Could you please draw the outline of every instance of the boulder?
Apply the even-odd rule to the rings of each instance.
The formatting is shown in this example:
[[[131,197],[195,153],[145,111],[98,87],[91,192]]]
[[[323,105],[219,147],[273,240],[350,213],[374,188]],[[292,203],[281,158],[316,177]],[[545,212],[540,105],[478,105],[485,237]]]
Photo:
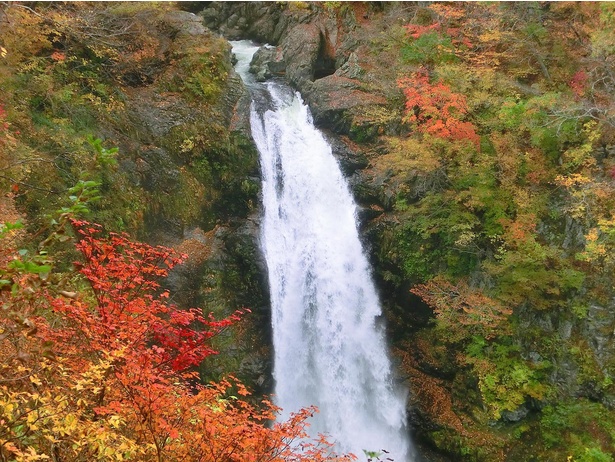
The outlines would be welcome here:
[[[359,64],[358,56],[357,56],[356,52],[351,52],[347,60],[336,70],[335,74],[342,77],[346,77],[352,79],[357,79],[361,77],[364,73],[364,71]]]
[[[386,105],[386,99],[380,95],[363,91],[359,81],[333,74],[313,82],[305,93],[306,100],[312,111],[315,123],[319,126],[328,128],[340,134],[350,134],[353,116],[360,113],[362,108],[374,105]]]
[[[318,57],[321,43],[321,33],[319,27],[314,24],[300,24],[292,29],[285,37],[280,45],[283,53],[284,59],[286,63],[286,76],[291,85],[303,90],[309,82],[314,81],[314,67]]]
[[[183,35],[187,35],[191,36],[205,34],[206,29],[202,22],[202,18],[190,12],[184,11],[169,11],[163,18],[163,22],[173,28],[179,36]]]
[[[281,47],[276,47],[265,45],[260,48],[255,54],[250,65],[250,72],[254,74],[257,81],[261,82],[276,76],[281,76],[285,74],[286,66]]]

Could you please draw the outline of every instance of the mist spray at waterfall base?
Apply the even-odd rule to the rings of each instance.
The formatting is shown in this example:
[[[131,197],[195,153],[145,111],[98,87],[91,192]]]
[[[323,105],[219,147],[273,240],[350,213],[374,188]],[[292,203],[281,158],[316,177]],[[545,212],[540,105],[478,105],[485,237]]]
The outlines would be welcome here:
[[[275,403],[283,409],[282,420],[303,407],[316,405],[320,412],[310,420],[310,434],[326,433],[335,442],[338,450],[362,456],[364,451],[380,453],[398,462],[410,460],[412,451],[407,435],[405,396],[394,384],[383,328],[378,322],[381,310],[367,259],[362,248],[357,227],[356,205],[329,145],[313,124],[309,110],[298,94],[282,83],[259,84],[267,90],[267,99],[252,102],[251,125],[253,137],[261,156],[263,216],[261,239],[269,274],[274,350]],[[253,88],[258,85],[246,75],[248,62],[256,48],[248,42],[232,42],[238,61],[238,71]]]

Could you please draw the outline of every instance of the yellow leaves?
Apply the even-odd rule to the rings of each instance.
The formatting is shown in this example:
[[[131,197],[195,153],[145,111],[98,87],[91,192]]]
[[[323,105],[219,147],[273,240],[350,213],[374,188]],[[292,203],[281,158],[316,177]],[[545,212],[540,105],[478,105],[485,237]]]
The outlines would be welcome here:
[[[0,57],[5,58],[7,55],[7,51],[4,47],[0,46]]]
[[[456,21],[461,19],[466,16],[465,5],[452,3],[434,3],[428,7],[435,12],[444,19],[450,21]]]
[[[391,109],[383,106],[368,106],[359,114],[355,117],[354,121],[358,126],[365,125],[384,127],[393,124],[399,123],[403,115],[397,111]]]
[[[36,431],[40,428],[39,427],[36,422],[38,422],[40,417],[38,413],[39,412],[29,412],[27,415],[26,421],[29,431]]]
[[[188,139],[184,139],[180,146],[180,152],[185,153],[191,152],[194,148],[195,147],[195,143],[193,139],[191,138],[186,138]]]
[[[441,161],[439,156],[428,146],[414,138],[404,138],[382,137],[388,149],[388,153],[377,157],[374,161],[376,168],[383,170],[391,170],[396,174],[408,176],[414,175],[418,172],[427,174],[435,171],[441,167]]]
[[[12,423],[18,416],[21,412],[19,406],[18,395],[14,394],[7,393],[5,386],[4,389],[0,389],[0,428],[5,428],[9,427]],[[2,443],[2,439],[0,439],[0,444]]]
[[[43,460],[48,460],[51,458],[45,454],[40,454],[32,447],[28,447],[25,452],[18,451],[18,457],[14,460],[17,462],[31,462]]]
[[[30,59],[51,48],[50,37],[53,37],[55,28],[49,23],[42,18],[32,13],[30,9],[14,3],[4,9],[3,25],[0,29],[0,40],[6,48],[2,48],[6,53],[2,56],[9,64],[13,65]],[[10,53],[5,51],[10,49]]]
[[[598,167],[594,151],[594,144],[601,138],[601,130],[599,124],[595,121],[589,121],[583,125],[583,142],[568,149],[562,155],[563,168],[569,174],[561,174],[555,177],[554,182],[557,186],[563,187],[570,194],[566,210],[571,217],[580,220],[587,220],[594,217],[599,219],[606,214],[610,214],[612,209],[612,199],[613,187],[612,182],[601,180],[597,176]]]
[[[475,241],[479,236],[478,234],[470,230],[463,230],[459,235],[455,242],[455,246],[460,247],[468,247],[475,242]]]
[[[479,42],[484,43],[496,43],[502,40],[503,34],[501,30],[495,29],[491,29],[489,30],[485,30],[477,36]]]
[[[604,271],[609,271],[615,264],[615,255],[612,249],[615,238],[615,218],[611,217],[598,220],[598,226],[592,227],[585,235],[586,243],[584,251],[579,253],[577,256],[580,260],[592,263],[597,267]]]
[[[577,173],[567,175],[557,175],[554,181],[556,185],[562,186],[566,188],[578,187],[592,183],[592,179]]]
[[[585,136],[585,141],[581,145],[570,148],[562,154],[562,160],[565,168],[570,171],[575,171],[578,169],[583,169],[589,173],[591,168],[596,167],[596,160],[593,156],[594,144],[601,136],[601,132],[596,121],[592,120],[587,122],[583,126],[583,133]]]
[[[111,427],[117,429],[118,429],[124,424],[123,420],[120,416],[116,415],[113,415],[108,418],[108,422]]]
[[[69,435],[74,432],[77,428],[78,420],[74,414],[70,413],[65,416],[63,422],[64,426],[58,429],[59,433],[65,435]]]

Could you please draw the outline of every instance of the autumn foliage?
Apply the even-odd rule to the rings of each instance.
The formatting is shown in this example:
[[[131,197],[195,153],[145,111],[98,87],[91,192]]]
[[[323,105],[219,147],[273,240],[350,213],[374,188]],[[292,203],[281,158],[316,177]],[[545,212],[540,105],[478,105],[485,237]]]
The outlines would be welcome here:
[[[450,36],[452,45],[459,46],[463,45],[468,48],[472,47],[472,44],[467,37],[464,37],[461,29],[446,26],[440,22],[435,22],[435,23],[428,25],[409,24],[405,26],[408,36],[414,39],[418,39],[427,34],[431,34],[435,33]],[[443,5],[437,5],[441,7]]]
[[[191,368],[215,352],[207,341],[239,320],[241,312],[219,321],[202,315],[200,310],[181,310],[169,303],[169,293],[160,287],[158,280],[183,259],[170,249],[133,242],[124,234],[113,234],[104,238],[98,226],[79,221],[72,221],[78,240],[77,246],[83,257],[76,266],[90,289],[70,290],[59,283],[47,285],[50,266],[33,262],[27,271],[24,265],[14,265],[15,257],[8,251],[3,252],[0,330],[0,461],[24,461],[47,460],[78,461],[112,460],[161,461],[300,461],[351,460],[334,454],[325,438],[315,441],[306,439],[306,420],[316,409],[305,409],[284,422],[274,422],[277,409],[266,400],[257,407],[247,401],[248,390],[234,378],[203,386]]]
[[[478,147],[480,140],[472,123],[461,120],[468,114],[468,108],[465,96],[452,91],[450,87],[442,82],[430,83],[429,74],[425,68],[421,68],[409,78],[399,79],[398,84],[405,96],[406,121],[415,126],[421,132],[452,141],[457,140],[468,140]]]
[[[440,324],[447,330],[447,334],[452,341],[457,341],[475,335],[479,335],[487,339],[506,333],[506,322],[513,311],[496,300],[485,295],[480,291],[471,287],[464,281],[460,281],[454,284],[439,276],[424,284],[420,284],[411,289],[411,292],[420,297],[432,308]]]

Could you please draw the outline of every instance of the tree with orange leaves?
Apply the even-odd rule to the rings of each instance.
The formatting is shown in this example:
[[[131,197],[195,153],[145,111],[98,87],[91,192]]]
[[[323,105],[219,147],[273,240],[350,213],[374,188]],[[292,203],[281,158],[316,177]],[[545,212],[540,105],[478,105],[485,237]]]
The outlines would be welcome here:
[[[464,280],[458,281],[455,285],[441,276],[437,276],[425,284],[420,284],[411,289],[411,292],[418,296],[433,309],[439,324],[446,330],[448,338],[453,342],[469,338],[473,335],[479,335],[487,339],[493,338],[499,335],[505,334],[509,327],[506,322],[513,311],[496,300],[485,295],[480,291],[472,288]]]
[[[462,120],[468,112],[466,98],[463,94],[454,93],[449,86],[442,82],[430,83],[427,69],[421,68],[409,78],[400,79],[398,84],[405,95],[406,121],[417,127],[418,131],[451,141],[458,140],[467,140],[471,142],[478,148],[480,143],[480,138],[476,132],[473,124]]]
[[[72,224],[78,236],[77,247],[84,259],[76,265],[91,290],[70,291],[46,284],[51,266],[32,262],[19,264],[6,252],[1,273],[3,306],[0,325],[0,461],[25,461],[50,460],[75,461],[113,460],[156,461],[232,461],[259,462],[352,460],[352,456],[337,456],[325,438],[314,441],[307,438],[306,421],[315,409],[304,409],[285,422],[273,423],[278,409],[266,400],[257,408],[245,399],[249,392],[234,378],[204,386],[191,369],[206,357],[215,353],[208,343],[209,339],[239,320],[240,312],[220,321],[202,315],[199,310],[181,310],[167,302],[170,293],[161,289],[158,280],[183,259],[170,249],[132,242],[124,233],[101,237],[101,227],[73,219]]]

